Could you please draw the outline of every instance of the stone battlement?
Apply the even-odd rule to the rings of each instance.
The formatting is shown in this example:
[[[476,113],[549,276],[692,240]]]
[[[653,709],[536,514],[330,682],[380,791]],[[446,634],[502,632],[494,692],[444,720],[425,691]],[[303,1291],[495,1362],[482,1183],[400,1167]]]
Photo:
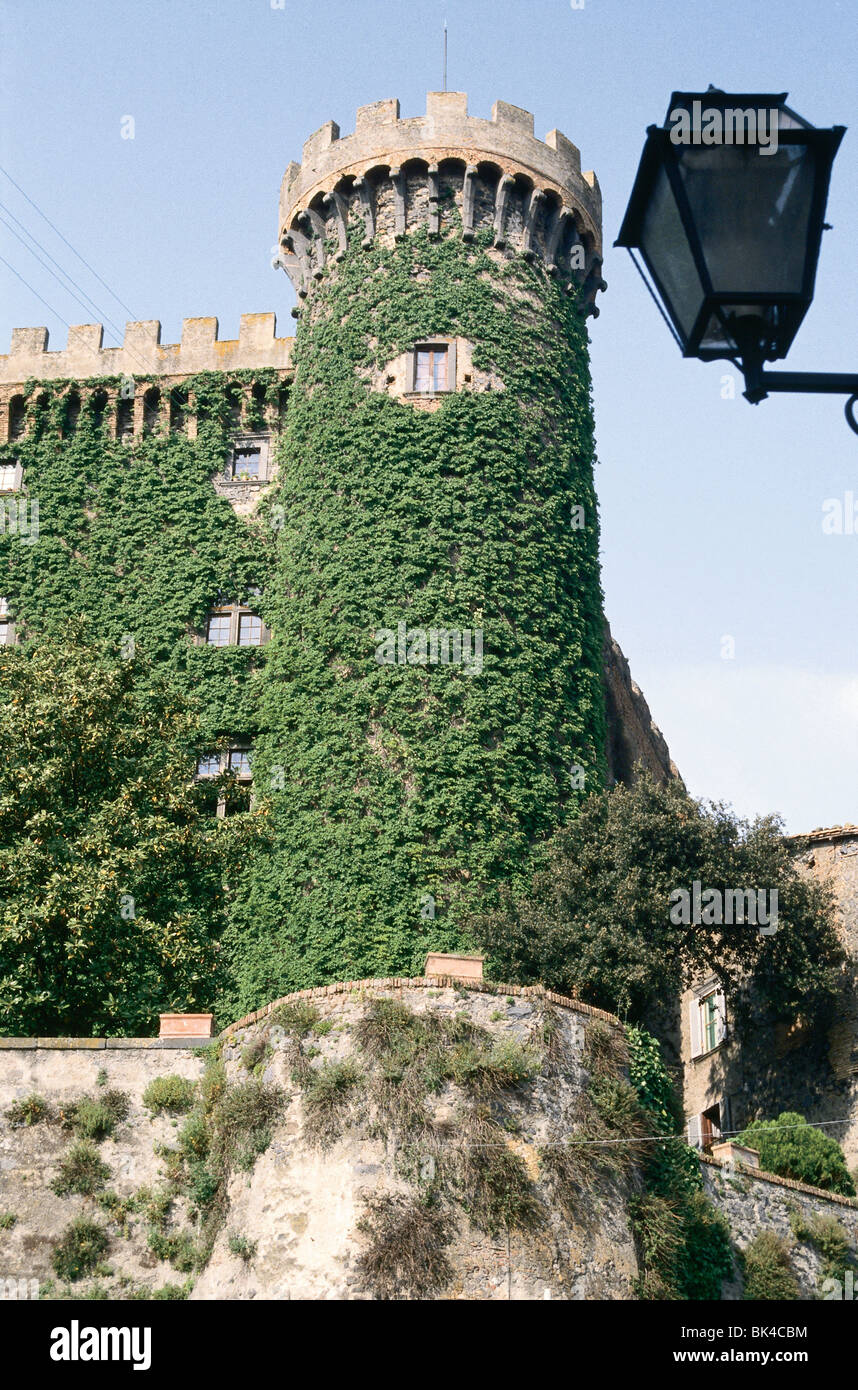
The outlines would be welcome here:
[[[277,337],[275,313],[242,314],[238,339],[218,339],[218,320],[214,317],[184,319],[180,344],[162,344],[160,321],[127,322],[123,346],[104,349],[102,324],[70,326],[65,350],[48,351],[48,330],[43,327],[13,329],[10,353],[0,355],[0,384],[18,384],[30,379],[84,379],[101,376],[181,377],[199,372],[265,368],[288,369],[291,364],[292,337]]]
[[[429,92],[424,116],[401,120],[398,100],[386,100],[358,108],[355,133],[341,138],[338,124],[329,120],[305,142],[301,164],[289,163],[281,185],[278,237],[280,252],[274,263],[288,272],[301,300],[322,275],[333,246],[336,260],[347,254],[349,222],[356,218],[365,248],[377,240],[387,244],[421,225],[437,236],[454,230],[449,207],[455,204],[457,228],[466,242],[486,231],[500,253],[540,260],[551,275],[560,275],[584,304],[592,305],[596,291],[605,287],[601,279],[601,195],[595,173],[582,173],[579,151],[563,133],[553,129],[542,142],[535,137],[533,114],[504,102],[496,102],[490,120],[469,116],[465,93]]]
[[[398,99],[388,99],[357,108],[355,133],[342,138],[337,123],[328,121],[304,143],[301,164],[289,163],[281,186],[281,227],[299,205],[307,206],[332,173],[364,175],[381,154],[399,164],[414,156],[441,160],[459,155],[471,162],[495,160],[506,173],[528,172],[536,182],[545,183],[582,201],[596,226],[601,224],[601,194],[595,172],[581,170],[580,151],[564,134],[555,129],[547,134],[544,143],[535,137],[533,113],[499,100],[493,106],[491,120],[468,116],[466,92],[429,92],[425,116],[401,119]]]

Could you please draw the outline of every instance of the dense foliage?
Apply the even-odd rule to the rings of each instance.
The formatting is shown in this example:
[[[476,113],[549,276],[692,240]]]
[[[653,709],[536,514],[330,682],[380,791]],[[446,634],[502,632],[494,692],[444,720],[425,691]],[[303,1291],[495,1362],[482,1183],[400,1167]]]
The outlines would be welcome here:
[[[632,1217],[644,1266],[641,1293],[650,1298],[692,1300],[720,1300],[722,1281],[730,1278],[733,1270],[733,1252],[728,1224],[704,1195],[698,1155],[682,1138],[683,1111],[656,1039],[642,1028],[628,1027],[629,1077],[648,1121],[647,1130],[653,1137],[645,1147],[641,1172],[645,1195],[632,1203]]]
[[[416,231],[389,249],[354,238],[344,263],[330,266],[301,313],[294,357],[296,368],[280,465],[281,528],[256,776],[271,790],[275,834],[270,854],[257,863],[230,930],[229,946],[238,986],[229,1011],[255,1006],[280,993],[333,979],[411,972],[421,967],[427,949],[462,947],[462,910],[504,881],[524,882],[531,848],[603,780],[605,732],[601,666],[602,622],[586,331],[571,298],[535,264],[503,260],[486,247]],[[432,334],[456,334],[474,343],[474,368],[494,372],[504,389],[451,392],[431,413],[370,387],[396,356]],[[484,630],[484,662],[480,674],[453,665],[379,664],[376,631],[406,627]],[[583,507],[586,525],[573,524],[573,507]],[[584,789],[568,773],[580,766]]]
[[[159,1012],[210,1005],[217,957],[216,939],[224,921],[228,841],[238,843],[250,816],[219,823],[205,810],[192,780],[200,723],[186,704],[159,680],[140,656],[128,660],[103,645],[89,643],[81,626],[73,624],[64,639],[0,648],[0,1032],[30,1035],[152,1034]]]
[[[786,1017],[819,1015],[834,997],[842,957],[827,891],[796,871],[791,849],[774,817],[747,824],[722,806],[695,802],[677,782],[661,787],[645,776],[631,788],[619,786],[589,796],[576,819],[556,833],[527,893],[505,890],[501,907],[474,920],[475,937],[489,951],[494,977],[521,983],[539,982],[633,1018],[643,1018],[664,999],[677,996],[693,975],[716,973],[731,994],[731,1006],[740,1019],[751,995],[746,982],[751,980],[755,1005]],[[716,890],[751,889],[778,890],[778,931],[763,937],[752,925],[680,925],[670,920],[670,894],[681,887],[690,892],[695,881]]]
[[[775,1120],[758,1120],[749,1125],[738,1138],[738,1142],[759,1150],[761,1167],[769,1172],[849,1196],[856,1196],[855,1184],[847,1168],[842,1148],[832,1134],[811,1125],[799,1113],[783,1112]]]
[[[252,737],[257,730],[258,686],[265,653],[255,648],[212,648],[192,644],[188,635],[204,629],[207,610],[220,601],[246,601],[253,588],[267,588],[275,533],[263,522],[239,518],[211,482],[224,468],[235,427],[237,394],[251,386],[246,374],[205,374],[186,379],[185,389],[194,402],[198,432],[193,440],[180,430],[161,428],[126,441],[110,438],[107,413],[99,408],[96,388],[117,387],[117,380],[102,378],[84,383],[30,382],[27,387],[28,428],[26,434],[0,450],[0,458],[16,458],[23,466],[26,504],[38,503],[38,538],[0,528],[0,594],[7,599],[20,637],[60,635],[70,617],[84,617],[93,632],[128,649],[129,643],[162,666],[177,689],[193,693],[200,709],[203,735]],[[253,409],[276,408],[278,384],[274,372],[252,374],[258,392]]]

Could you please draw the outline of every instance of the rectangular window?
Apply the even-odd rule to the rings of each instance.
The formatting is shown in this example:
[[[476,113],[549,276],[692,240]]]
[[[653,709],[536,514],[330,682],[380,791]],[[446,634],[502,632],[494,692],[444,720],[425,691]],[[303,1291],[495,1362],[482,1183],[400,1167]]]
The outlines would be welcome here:
[[[262,622],[260,618],[251,614],[241,614],[239,618],[238,645],[242,647],[262,645]]]
[[[703,1015],[702,1020],[702,1032],[704,1051],[710,1051],[716,1047],[718,1039],[718,1015],[716,995],[712,994],[703,1001],[701,1005]]]
[[[228,756],[228,770],[239,778],[251,778],[251,754],[249,749],[231,749]]]
[[[232,463],[232,475],[233,479],[259,480],[261,472],[262,450],[257,446],[242,446],[234,449]]]
[[[230,637],[231,617],[230,613],[216,613],[209,616],[206,641],[208,645],[214,645],[219,647],[229,645]]]
[[[712,1051],[722,1043],[726,1035],[726,1004],[724,994],[720,987],[706,987],[691,1001],[690,1014],[691,1054],[693,1058],[702,1056]]]
[[[205,778],[218,776],[220,772],[220,757],[216,754],[211,755],[205,755],[198,760],[196,774],[198,778]]]
[[[5,463],[0,465],[0,492],[16,491],[20,488],[21,474],[19,465],[15,463]]]
[[[448,387],[448,347],[443,345],[415,349],[415,391],[427,393],[446,391]]]

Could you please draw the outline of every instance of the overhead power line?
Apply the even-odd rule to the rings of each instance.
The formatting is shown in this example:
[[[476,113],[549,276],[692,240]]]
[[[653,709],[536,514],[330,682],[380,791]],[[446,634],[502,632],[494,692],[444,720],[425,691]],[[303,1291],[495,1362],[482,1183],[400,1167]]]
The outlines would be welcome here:
[[[35,202],[6,170],[0,165],[0,171],[18,191],[62,241],[129,315],[132,320],[136,319],[134,311],[129,308],[120,297],[75,248]]]

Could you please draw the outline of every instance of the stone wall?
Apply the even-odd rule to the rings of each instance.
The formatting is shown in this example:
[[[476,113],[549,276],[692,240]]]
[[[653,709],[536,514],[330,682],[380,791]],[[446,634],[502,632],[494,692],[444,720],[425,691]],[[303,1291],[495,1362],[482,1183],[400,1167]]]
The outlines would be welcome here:
[[[175,1143],[176,1125],[166,1115],[153,1119],[141,1103],[145,1088],[156,1076],[177,1075],[197,1081],[204,1065],[188,1045],[145,1039],[0,1039],[0,1216],[10,1212],[17,1218],[12,1229],[0,1229],[0,1297],[6,1280],[43,1283],[53,1277],[51,1257],[56,1241],[69,1222],[80,1216],[103,1220],[92,1200],[78,1195],[57,1196],[50,1189],[61,1155],[68,1150],[73,1135],[57,1121],[15,1128],[6,1115],[11,1105],[36,1093],[48,1102],[55,1115],[84,1096],[97,1096],[109,1088],[126,1092],[130,1102],[128,1118],[117,1127],[116,1136],[98,1146],[112,1173],[107,1185],[122,1198],[160,1179],[161,1163],[155,1152],[156,1146]],[[170,1265],[155,1258],[147,1247],[145,1227],[139,1222],[126,1239],[115,1235],[107,1258],[118,1279],[127,1278],[134,1287],[150,1290],[183,1280]]]
[[[653,721],[645,696],[632,678],[628,662],[606,623],[603,653],[605,681],[608,742],[607,747],[610,782],[628,784],[632,782],[636,765],[640,764],[659,784],[680,777],[662,733]]]
[[[819,1250],[811,1240],[797,1238],[793,1228],[797,1216],[806,1228],[820,1217],[834,1219],[842,1227],[854,1257],[858,1259],[858,1202],[780,1177],[744,1168],[733,1170],[706,1156],[700,1161],[706,1194],[728,1220],[734,1242],[741,1251],[764,1229],[774,1231],[790,1248],[790,1265],[798,1280],[802,1299],[813,1299],[831,1293],[821,1287],[829,1273]],[[737,1267],[735,1280],[723,1287],[722,1295],[726,1300],[742,1298],[741,1281]],[[844,1282],[844,1270],[837,1276]]]
[[[573,1128],[588,1078],[584,1039],[590,1026],[620,1027],[610,1015],[544,991],[433,978],[356,982],[304,992],[290,1001],[314,1005],[320,1022],[304,1044],[305,1064],[318,1069],[352,1058],[366,1064],[352,1034],[373,999],[390,998],[443,1026],[480,1027],[497,1043],[517,1042],[539,1048],[549,1013],[558,1030],[536,1078],[502,1095],[487,1095],[481,1104],[494,1113],[501,1105],[507,1121],[495,1141],[521,1159],[541,1216],[534,1230],[486,1233],[458,1207],[447,1255],[453,1275],[438,1297],[470,1300],[631,1298],[637,1265],[623,1185],[606,1182],[570,1221],[555,1198],[539,1150]],[[426,1174],[405,1176],[402,1146],[369,1102],[370,1087],[359,1087],[334,1140],[322,1149],[308,1131],[301,1087],[295,1081],[295,1041],[278,1022],[275,1004],[228,1028],[221,1041],[229,1085],[248,1081],[247,1046],[262,1037],[266,1048],[258,1079],[282,1088],[286,1106],[252,1172],[235,1172],[229,1183],[229,1214],[191,1296],[196,1299],[302,1298],[345,1299],[373,1297],[358,1271],[369,1237],[359,1226],[372,1201],[387,1196],[415,1199]],[[72,1136],[58,1122],[12,1127],[6,1114],[11,1103],[37,1091],[57,1110],[106,1084],[129,1093],[131,1113],[99,1150],[112,1171],[108,1187],[127,1199],[142,1186],[164,1184],[164,1161],[154,1149],[175,1146],[181,1120],[151,1119],[140,1100],[152,1077],[173,1073],[197,1080],[205,1063],[188,1050],[144,1043],[12,1044],[0,1040],[0,1214],[11,1210],[18,1218],[12,1230],[0,1229],[0,1273],[6,1278],[43,1281],[51,1276],[51,1252],[70,1219],[84,1213],[110,1232],[109,1271],[99,1277],[115,1298],[185,1279],[147,1249],[145,1220],[136,1214],[122,1236],[91,1197],[55,1196],[49,1187]],[[421,1141],[444,1163],[445,1146],[456,1144],[461,1116],[472,1104],[459,1086],[449,1081],[426,1097],[431,1129]],[[188,1203],[178,1198],[170,1229],[194,1222]],[[249,1263],[230,1250],[236,1235],[257,1245]]]

